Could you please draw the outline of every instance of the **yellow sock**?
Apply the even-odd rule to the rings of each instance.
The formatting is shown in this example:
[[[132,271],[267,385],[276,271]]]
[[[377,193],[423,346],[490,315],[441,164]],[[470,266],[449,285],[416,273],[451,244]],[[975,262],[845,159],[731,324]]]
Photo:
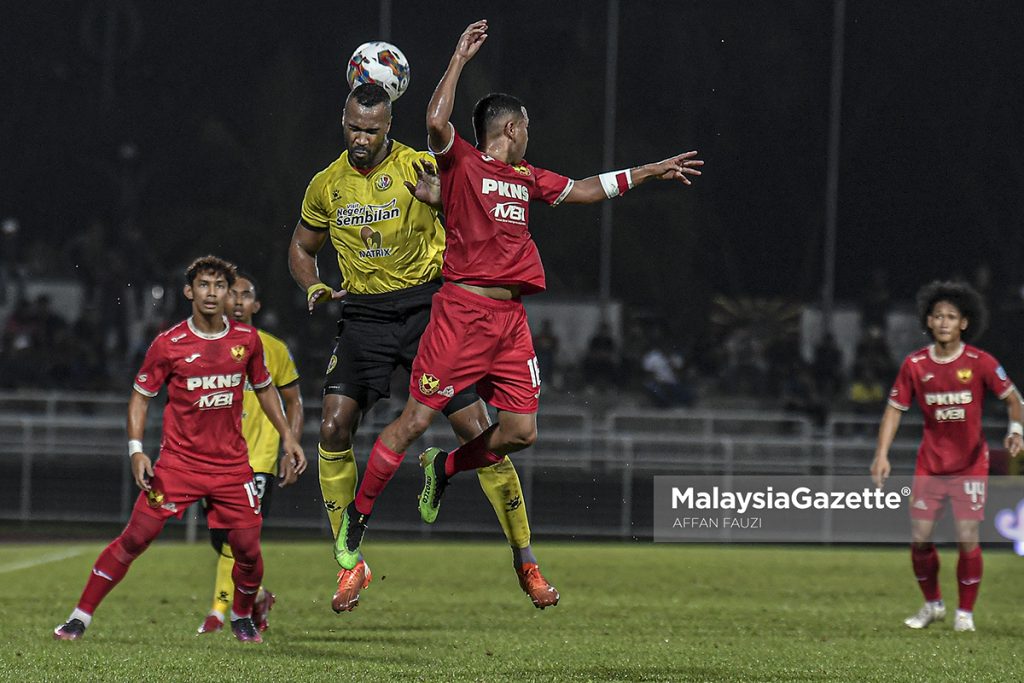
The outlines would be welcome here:
[[[506,456],[502,461],[489,467],[477,469],[480,484],[485,494],[491,503],[510,545],[515,548],[524,548],[530,545],[531,534],[524,497],[517,473],[511,460]]]
[[[231,574],[234,564],[231,548],[225,543],[222,547],[218,559],[216,572],[214,596],[211,611],[216,611],[223,615],[227,614],[233,602],[234,586]]]
[[[336,539],[341,524],[341,520],[344,510],[354,499],[358,480],[358,472],[352,447],[345,451],[331,452],[318,445],[319,457],[319,479],[323,502],[329,517],[333,535]]]

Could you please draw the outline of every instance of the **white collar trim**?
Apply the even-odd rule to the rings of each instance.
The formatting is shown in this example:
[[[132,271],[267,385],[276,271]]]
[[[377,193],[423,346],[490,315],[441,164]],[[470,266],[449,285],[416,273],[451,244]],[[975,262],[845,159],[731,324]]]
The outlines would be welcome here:
[[[928,348],[928,354],[931,360],[939,364],[945,364],[953,362],[960,358],[967,346],[961,341],[959,350],[951,356],[943,358],[940,358],[935,355],[935,344],[930,345]]]
[[[222,316],[226,327],[220,332],[211,334],[203,332],[197,329],[193,323],[193,316],[190,316],[186,321],[191,332],[202,339],[209,340],[216,340],[225,337],[231,329],[230,324],[226,316]]]

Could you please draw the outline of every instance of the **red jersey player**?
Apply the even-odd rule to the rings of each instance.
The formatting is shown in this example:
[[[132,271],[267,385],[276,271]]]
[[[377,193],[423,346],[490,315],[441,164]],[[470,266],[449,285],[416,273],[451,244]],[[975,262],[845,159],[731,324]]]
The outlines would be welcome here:
[[[209,255],[192,262],[186,273],[185,295],[192,303],[192,316],[158,336],[151,345],[136,379],[128,407],[127,432],[132,474],[141,491],[125,530],[99,555],[78,604],[66,622],[55,629],[54,638],[73,641],[83,635],[97,606],[126,574],[131,564],[158,535],[169,517],[181,517],[189,505],[205,497],[208,504],[207,521],[211,529],[224,529],[235,558],[233,577],[235,588],[231,617],[233,634],[241,641],[262,641],[250,615],[263,573],[259,540],[262,521],[256,487],[241,429],[243,389],[247,380],[254,388],[262,408],[281,435],[287,460],[297,474],[306,468],[305,458],[282,413],[280,398],[264,362],[264,351],[255,327],[229,321],[223,314],[235,276],[235,265]],[[165,382],[168,387],[159,460],[154,468],[141,446],[149,401]]]
[[[523,103],[508,94],[491,94],[476,104],[473,117],[477,147],[458,136],[449,121],[461,70],[486,41],[487,21],[477,21],[463,31],[452,59],[427,108],[428,145],[438,158],[446,223],[446,247],[442,274],[447,281],[433,299],[430,321],[421,339],[410,380],[410,397],[400,417],[383,430],[373,447],[364,477],[354,500],[344,512],[335,554],[343,568],[361,572],[359,545],[375,500],[393,475],[410,444],[423,434],[430,422],[460,390],[475,384],[478,395],[498,410],[498,423],[449,454],[432,447],[420,457],[426,477],[420,500],[420,516],[430,524],[436,517],[445,485],[456,472],[489,466],[536,441],[540,374],[521,296],[545,290],[545,277],[539,254],[528,230],[529,202],[538,199],[548,204],[596,202],[614,197],[650,179],[676,180],[688,185],[702,164],[693,151],[651,164],[576,180],[533,166],[523,159],[527,147],[529,119]],[[548,596],[534,597],[534,604],[541,608],[556,604],[558,597],[551,588]],[[535,567],[524,566],[519,582],[542,581]]]
[[[876,485],[881,487],[891,471],[888,454],[902,416],[915,398],[924,416],[924,434],[917,457],[911,505],[912,565],[926,602],[919,612],[904,621],[909,628],[920,629],[946,616],[938,584],[939,558],[931,540],[935,523],[949,499],[953,511],[959,548],[958,577],[959,605],[954,622],[955,631],[974,631],[973,610],[983,572],[978,532],[984,509],[989,463],[988,447],[982,432],[982,406],[986,390],[1006,402],[1010,423],[1004,446],[1015,457],[1022,449],[1022,398],[1000,365],[990,354],[963,342],[962,338],[976,338],[984,330],[986,311],[979,295],[968,284],[936,281],[920,289],[917,298],[921,324],[934,343],[914,352],[904,360],[891,392],[881,423],[871,474]]]

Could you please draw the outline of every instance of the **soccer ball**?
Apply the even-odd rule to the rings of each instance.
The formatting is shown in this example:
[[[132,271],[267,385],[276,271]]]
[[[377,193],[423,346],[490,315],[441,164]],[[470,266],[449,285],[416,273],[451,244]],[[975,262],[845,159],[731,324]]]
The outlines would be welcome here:
[[[371,82],[380,85],[388,94],[392,102],[398,99],[407,89],[410,79],[410,66],[404,54],[394,45],[381,41],[372,41],[359,46],[348,61],[347,72],[347,80],[351,89],[360,84]]]

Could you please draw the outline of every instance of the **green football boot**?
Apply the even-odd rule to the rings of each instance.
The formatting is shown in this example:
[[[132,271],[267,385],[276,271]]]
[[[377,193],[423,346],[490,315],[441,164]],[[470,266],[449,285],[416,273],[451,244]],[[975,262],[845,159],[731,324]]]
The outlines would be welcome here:
[[[421,519],[428,524],[434,523],[437,517],[442,497],[445,489],[448,484],[448,478],[445,474],[444,467],[448,453],[432,446],[422,453],[419,458],[424,475],[424,484],[418,500],[418,505]]]
[[[344,569],[353,570],[361,557],[360,548],[361,541],[366,530],[369,515],[364,515],[358,512],[353,501],[346,508],[343,514],[339,531],[335,544],[334,554],[337,562]]]

